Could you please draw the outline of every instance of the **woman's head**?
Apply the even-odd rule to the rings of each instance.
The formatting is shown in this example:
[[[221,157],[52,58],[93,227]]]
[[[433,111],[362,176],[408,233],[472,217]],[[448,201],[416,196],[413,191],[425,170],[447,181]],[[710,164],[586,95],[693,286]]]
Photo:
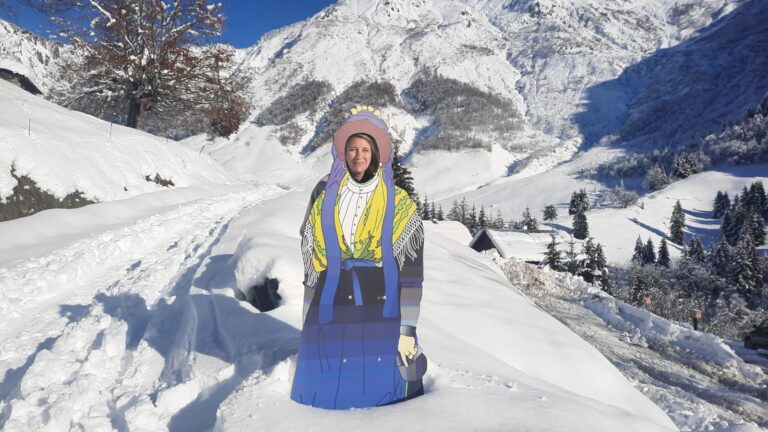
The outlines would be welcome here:
[[[374,176],[378,169],[380,156],[378,146],[375,139],[372,136],[365,133],[355,133],[348,137],[345,144],[345,158],[346,164],[351,176],[358,182],[363,182],[367,181]]]

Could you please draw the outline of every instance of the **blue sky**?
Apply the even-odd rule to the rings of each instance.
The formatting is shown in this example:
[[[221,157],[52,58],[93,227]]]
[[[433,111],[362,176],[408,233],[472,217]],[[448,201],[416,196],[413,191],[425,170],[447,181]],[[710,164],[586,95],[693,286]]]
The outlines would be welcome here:
[[[281,0],[277,1],[257,0],[223,0],[224,11],[227,18],[225,25],[225,30],[220,40],[229,43],[238,48],[253,46],[263,34],[274,29],[303,20],[313,15],[336,1],[326,0]],[[44,37],[54,29],[49,23],[46,17],[22,8],[17,8],[17,17],[9,17],[0,13],[0,18],[13,22]]]

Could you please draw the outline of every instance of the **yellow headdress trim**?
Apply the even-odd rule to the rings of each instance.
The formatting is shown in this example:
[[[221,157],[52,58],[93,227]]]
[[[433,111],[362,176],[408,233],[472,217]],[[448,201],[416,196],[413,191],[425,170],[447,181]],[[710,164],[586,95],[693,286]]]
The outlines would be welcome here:
[[[351,109],[351,113],[354,115],[362,111],[367,111],[371,113],[377,117],[382,119],[383,120],[382,114],[380,110],[374,109],[374,107],[365,105],[357,105],[357,106]]]

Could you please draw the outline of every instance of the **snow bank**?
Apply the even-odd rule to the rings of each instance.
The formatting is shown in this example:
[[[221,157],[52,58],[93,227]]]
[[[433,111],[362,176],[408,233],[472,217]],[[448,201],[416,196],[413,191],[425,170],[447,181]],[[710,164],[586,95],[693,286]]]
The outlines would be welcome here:
[[[137,130],[104,122],[91,116],[65,109],[26,92],[0,79],[0,200],[9,195],[18,182],[10,175],[13,167],[17,176],[26,175],[36,181],[39,188],[46,190],[59,198],[78,190],[91,200],[106,201],[126,198],[144,193],[166,188],[146,180],[145,175],[154,178],[157,173],[164,179],[171,180],[178,188],[207,182],[230,183],[232,178],[210,158],[154,136]]]
[[[723,340],[712,334],[694,330],[690,325],[665,319],[643,309],[624,303],[578,277],[546,268],[538,269],[525,263],[518,259],[500,260],[505,273],[513,283],[524,283],[528,286],[554,293],[558,291],[566,292],[580,300],[585,307],[610,326],[625,333],[625,337],[633,343],[656,350],[672,350],[667,356],[675,355],[691,365],[702,362],[712,363],[728,371],[740,379],[768,384],[764,375],[758,366],[748,364]]]
[[[510,285],[494,265],[462,243],[442,234],[443,224],[426,223],[425,268],[426,274],[419,330],[420,340],[430,360],[430,367],[425,383],[427,394],[412,401],[387,407],[337,412],[308,408],[289,399],[295,355],[266,365],[245,377],[217,409],[216,431],[243,430],[257,424],[264,430],[320,430],[350,428],[381,430],[411,427],[446,430],[675,430],[674,426],[664,413],[639,392],[599,353],[556,320],[540,310]],[[268,275],[280,280],[281,307],[263,314],[300,328],[303,295],[299,229],[309,191],[288,194],[268,202],[234,221],[222,242],[237,248],[232,258],[236,276],[233,286],[242,287]]]

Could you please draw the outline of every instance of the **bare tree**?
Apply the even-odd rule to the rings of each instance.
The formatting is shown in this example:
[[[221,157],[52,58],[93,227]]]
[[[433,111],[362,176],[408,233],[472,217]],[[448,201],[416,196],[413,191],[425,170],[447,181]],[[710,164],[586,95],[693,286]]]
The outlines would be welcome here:
[[[66,69],[78,78],[78,96],[98,95],[113,103],[121,103],[125,108],[126,126],[137,127],[140,116],[147,111],[160,111],[174,106],[176,112],[194,107],[207,107],[210,111],[224,91],[227,95],[225,104],[232,105],[233,92],[216,87],[227,80],[221,78],[221,72],[232,57],[224,45],[203,45],[212,38],[221,34],[224,18],[221,4],[205,0],[176,0],[165,2],[157,0],[38,0],[51,13],[55,12],[62,31],[82,54],[67,64]]]

